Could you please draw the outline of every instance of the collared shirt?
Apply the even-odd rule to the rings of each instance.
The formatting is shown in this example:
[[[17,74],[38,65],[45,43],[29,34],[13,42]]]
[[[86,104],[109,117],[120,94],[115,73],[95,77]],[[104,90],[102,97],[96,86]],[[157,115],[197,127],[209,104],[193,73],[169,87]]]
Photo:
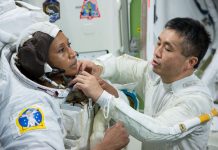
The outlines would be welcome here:
[[[210,123],[202,124],[183,133],[174,135],[170,128],[174,125],[205,113],[209,113],[212,106],[212,100],[209,91],[205,85],[194,75],[189,76],[180,80],[174,82],[170,84],[166,84],[162,82],[159,76],[152,71],[152,67],[148,62],[126,55],[124,55],[117,58],[110,56],[106,56],[98,59],[99,63],[102,63],[102,66],[108,66],[103,69],[104,73],[102,77],[106,77],[112,80],[112,82],[124,83],[133,82],[137,82],[138,86],[136,88],[137,93],[144,101],[144,114],[142,114],[133,110],[120,101],[104,91],[97,101],[102,107],[108,107],[112,118],[114,119],[123,121],[130,134],[143,142],[142,149],[150,149],[154,150],[159,149],[164,149],[168,150],[173,149],[182,149],[191,150],[206,149]]]

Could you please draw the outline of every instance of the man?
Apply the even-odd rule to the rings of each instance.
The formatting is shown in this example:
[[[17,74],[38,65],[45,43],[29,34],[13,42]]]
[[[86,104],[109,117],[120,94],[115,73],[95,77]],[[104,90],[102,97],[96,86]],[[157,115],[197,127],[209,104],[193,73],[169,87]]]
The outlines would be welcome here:
[[[143,142],[142,149],[154,150],[158,149],[165,150],[173,149],[190,150],[206,149],[210,122],[204,123],[197,126],[192,119],[202,114],[210,112],[212,105],[212,100],[209,91],[200,80],[195,76],[194,72],[207,50],[210,42],[210,38],[204,27],[198,21],[188,18],[176,18],[168,21],[158,38],[157,46],[154,51],[153,61],[149,62],[126,55],[121,56],[116,58],[111,55],[104,56],[96,60],[96,65],[86,62],[82,65],[81,70],[88,68],[94,72],[102,70],[102,77],[108,78],[114,82],[123,84],[125,83],[138,82],[136,89],[139,96],[144,99],[144,114],[134,111],[128,106],[105,91],[98,85],[94,77],[83,70],[72,82],[77,88],[82,90],[86,95],[90,97],[102,107],[106,109],[112,119],[123,121],[130,134]]]

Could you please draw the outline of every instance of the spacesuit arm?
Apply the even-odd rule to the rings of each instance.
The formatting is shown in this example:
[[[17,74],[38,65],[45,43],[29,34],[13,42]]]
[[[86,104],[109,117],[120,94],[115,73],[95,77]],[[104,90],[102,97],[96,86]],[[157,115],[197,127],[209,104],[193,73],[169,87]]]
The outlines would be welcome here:
[[[64,144],[63,140],[64,136],[64,129],[62,124],[60,120],[61,120],[61,115],[53,111],[53,110],[49,105],[40,103],[35,103],[35,104],[22,107],[24,108],[20,110],[21,104],[19,104],[19,107],[15,107],[13,108],[17,110],[16,111],[15,113],[11,115],[10,119],[10,123],[6,125],[4,125],[4,130],[6,131],[2,133],[1,136],[2,147],[5,149],[14,149],[19,150],[28,149],[37,150],[35,149],[46,150],[56,149],[63,150],[64,148]],[[34,109],[35,110],[30,112],[32,113],[25,113],[28,111],[32,110]],[[27,98],[31,99],[31,95]],[[42,99],[45,100],[46,102],[46,99]]]
[[[97,102],[99,103],[101,107],[109,109],[108,110],[109,116],[116,121],[120,121],[124,122],[125,126],[130,134],[136,138],[141,141],[145,141],[162,142],[173,141],[182,138],[193,131],[197,126],[193,126],[191,127],[188,125],[193,124],[193,120],[189,118],[194,118],[194,116],[190,110],[191,109],[189,105],[187,104],[178,104],[178,106],[171,108],[173,109],[168,109],[167,112],[166,112],[162,114],[157,117],[151,117],[145,114],[136,111],[127,105],[127,104],[120,100],[115,98],[106,92],[104,91],[100,98],[99,98]],[[173,113],[173,118],[172,116]],[[185,128],[188,127],[190,128]]]

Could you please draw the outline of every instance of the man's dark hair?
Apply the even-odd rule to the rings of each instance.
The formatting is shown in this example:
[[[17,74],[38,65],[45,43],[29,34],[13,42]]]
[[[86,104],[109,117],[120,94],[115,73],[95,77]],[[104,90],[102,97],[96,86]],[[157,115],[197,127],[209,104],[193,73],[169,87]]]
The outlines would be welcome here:
[[[165,29],[170,29],[175,30],[182,38],[183,36],[183,43],[182,45],[183,49],[182,54],[187,57],[190,56],[194,56],[198,58],[198,63],[193,67],[196,68],[197,68],[200,62],[206,53],[208,48],[211,41],[210,36],[204,27],[199,21],[189,18],[174,18],[167,22],[165,26]]]

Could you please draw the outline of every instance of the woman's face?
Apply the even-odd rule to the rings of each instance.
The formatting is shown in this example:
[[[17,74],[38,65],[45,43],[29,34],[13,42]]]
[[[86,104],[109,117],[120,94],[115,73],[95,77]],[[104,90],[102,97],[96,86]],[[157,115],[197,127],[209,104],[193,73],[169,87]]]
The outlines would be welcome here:
[[[49,49],[48,56],[48,63],[53,67],[54,67],[66,70],[64,74],[68,76],[74,76],[76,75],[78,71],[77,70],[77,60],[76,58],[77,54],[70,46],[69,39],[62,33],[64,32],[59,32],[55,38],[52,42]]]

